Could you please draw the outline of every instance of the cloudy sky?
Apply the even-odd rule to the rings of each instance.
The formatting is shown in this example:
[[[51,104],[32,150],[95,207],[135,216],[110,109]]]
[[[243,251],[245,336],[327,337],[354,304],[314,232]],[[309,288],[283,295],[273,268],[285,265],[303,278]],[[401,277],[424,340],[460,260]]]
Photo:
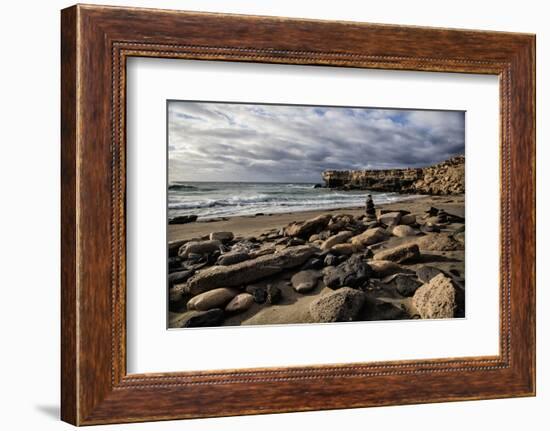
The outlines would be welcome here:
[[[376,169],[424,166],[439,162],[457,154],[464,154],[464,113],[449,111],[396,110],[364,108],[287,106],[170,101],[168,107],[169,181],[226,181],[321,182],[320,172],[327,169]]]

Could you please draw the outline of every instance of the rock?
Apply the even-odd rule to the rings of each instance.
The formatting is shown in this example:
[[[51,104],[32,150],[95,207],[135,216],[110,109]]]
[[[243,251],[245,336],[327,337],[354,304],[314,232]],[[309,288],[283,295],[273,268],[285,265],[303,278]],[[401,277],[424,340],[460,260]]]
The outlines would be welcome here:
[[[327,267],[323,280],[325,285],[331,288],[340,288],[344,286],[353,287],[359,287],[368,281],[369,277],[371,274],[371,268],[363,261],[361,256],[357,255],[354,255],[346,261],[340,264],[336,267]]]
[[[464,250],[464,244],[461,244],[460,242],[453,238],[451,234],[443,233],[430,233],[415,240],[414,243],[418,245],[421,250],[432,251],[449,251]]]
[[[184,224],[194,222],[197,220],[198,216],[196,215],[185,215],[183,216],[177,216],[169,220],[168,224]]]
[[[231,232],[225,232],[221,231],[223,232],[214,232],[210,233],[209,238],[211,240],[216,240],[222,242],[228,242],[233,240],[235,235]]]
[[[215,266],[204,270],[194,275],[188,282],[189,290],[191,294],[196,295],[200,293],[220,287],[228,287],[241,286],[278,273],[283,270],[293,268],[301,265],[307,261],[318,249],[308,245],[303,246],[289,247],[274,253],[228,266]]]
[[[376,212],[373,200],[371,194],[367,195],[365,211],[367,220],[371,221],[376,219]]]
[[[443,271],[435,267],[427,265],[423,265],[416,269],[416,275],[419,280],[424,283],[428,283],[431,279],[440,274],[444,274]]]
[[[381,278],[398,273],[413,273],[413,271],[409,270],[394,262],[388,261],[379,260],[377,261],[369,261],[368,264],[371,268],[373,272],[375,277]]]
[[[168,283],[169,287],[171,287],[176,284],[183,283],[189,278],[193,275],[194,271],[192,270],[183,270],[185,271],[181,271],[170,273],[168,276]]]
[[[357,246],[354,245],[349,243],[345,243],[341,244],[337,244],[332,247],[330,251],[338,255],[350,255],[357,251]]]
[[[187,304],[187,308],[190,310],[198,310],[203,311],[215,308],[222,308],[234,298],[238,294],[237,290],[229,288],[218,288],[197,295],[190,299]]]
[[[306,241],[302,239],[298,238],[290,238],[287,243],[288,246],[293,246],[304,245]]]
[[[369,229],[362,233],[351,238],[351,243],[359,245],[365,247],[385,240],[387,237],[385,230],[379,227]]]
[[[420,230],[425,233],[427,233],[440,232],[440,228],[435,224],[430,222],[428,222],[426,223],[420,227]]]
[[[378,222],[389,227],[398,225],[400,221],[402,215],[401,212],[391,212],[389,213],[383,214],[378,217]]]
[[[320,239],[318,234],[314,234],[309,237],[308,242],[314,242],[319,240]]]
[[[169,323],[169,327],[174,328],[199,327],[206,327],[219,326],[223,323],[224,317],[224,312],[220,309],[213,309],[206,311],[189,311],[185,313],[171,313]]]
[[[351,231],[342,231],[337,234],[330,237],[322,244],[321,249],[324,250],[328,250],[332,248],[334,246],[338,244],[344,243],[350,238],[354,235]]]
[[[400,224],[405,225],[412,225],[416,223],[416,216],[412,214],[405,214],[407,215],[402,215],[400,220]]]
[[[422,283],[412,276],[403,274],[396,274],[383,281],[392,288],[396,289],[399,294],[406,297],[412,296],[415,292],[422,284]]]
[[[325,266],[333,266],[337,264],[337,257],[331,254],[329,254],[324,258],[324,262],[323,262]]]
[[[356,319],[364,304],[366,298],[363,292],[347,287],[343,287],[340,289],[320,297],[312,302],[309,309],[311,316],[315,322],[321,323],[334,322],[348,322]]]
[[[401,263],[410,260],[418,258],[420,254],[419,248],[417,244],[404,244],[391,248],[382,250],[374,254],[373,260],[393,261],[391,262]]]
[[[312,290],[316,287],[318,280],[320,276],[318,272],[311,270],[307,270],[305,271],[301,271],[297,273],[292,276],[291,281],[293,287],[297,292],[302,293],[308,292]]]
[[[331,218],[331,214],[323,214],[325,215],[320,215],[312,219],[307,220],[301,223],[293,223],[286,227],[284,232],[285,236],[298,237],[302,237],[307,238],[313,234],[318,233],[326,227],[329,222]]]
[[[465,187],[465,157],[461,154],[437,164],[423,168],[390,169],[382,170],[327,170],[322,173],[322,177],[327,188],[338,188],[347,190],[356,189],[390,192],[427,194],[437,195],[460,194],[464,193]]]
[[[399,225],[394,227],[393,226],[392,233],[393,235],[399,237],[416,236],[416,231],[411,227],[407,225]]]
[[[317,270],[321,269],[324,267],[324,263],[323,259],[315,257],[314,257],[304,264],[301,269],[304,270],[313,270],[311,269]]]
[[[218,265],[226,266],[242,262],[250,258],[247,252],[237,250],[222,254],[218,259],[216,263]]]
[[[245,291],[252,295],[255,302],[259,304],[262,304],[266,302],[267,298],[267,290],[266,288],[262,286],[251,285],[246,287]]]
[[[181,259],[178,255],[178,257],[169,257],[168,260],[168,268],[169,272],[177,271],[181,269]]]
[[[168,289],[169,295],[169,302],[172,303],[177,303],[182,302],[185,297],[187,297],[187,300],[189,299],[186,294],[186,284],[176,284],[172,286]],[[186,301],[180,305],[184,306],[185,305],[187,301]]]
[[[178,256],[178,252],[182,245],[190,241],[188,240],[177,240],[175,241],[170,241],[168,244],[168,256],[170,257],[174,257]]]
[[[453,232],[452,238],[462,245],[464,248],[465,242],[465,232],[455,232],[454,234]]]
[[[217,240],[208,240],[204,241],[192,241],[185,244],[181,247],[178,253],[181,258],[187,258],[191,253],[201,255],[208,254],[220,249],[221,245],[221,242]]]
[[[231,313],[236,313],[240,312],[245,311],[251,307],[254,302],[254,298],[251,294],[247,293],[241,293],[236,296],[229,302],[225,308],[225,311]]]
[[[456,294],[452,281],[443,274],[439,274],[433,278],[427,283],[418,288],[413,297],[413,305],[417,310],[421,318],[426,319],[452,318],[455,314],[456,304]]]
[[[274,254],[277,251],[275,247],[271,247],[267,246],[258,250],[251,251],[249,254],[249,257],[255,259],[259,257],[270,255]]]
[[[282,298],[282,291],[278,287],[270,285],[268,285],[267,288],[267,297],[265,302],[269,304],[275,304],[279,302]]]

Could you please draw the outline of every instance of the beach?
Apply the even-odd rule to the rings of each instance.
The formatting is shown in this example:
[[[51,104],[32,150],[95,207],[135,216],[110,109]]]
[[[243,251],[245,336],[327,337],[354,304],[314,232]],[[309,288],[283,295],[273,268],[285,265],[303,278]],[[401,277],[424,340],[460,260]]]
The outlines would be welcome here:
[[[169,262],[170,327],[254,325],[258,324],[321,323],[336,321],[355,321],[458,317],[464,317],[464,194],[441,196],[415,196],[376,205],[376,216],[368,218],[364,206],[211,218],[183,224],[168,224]],[[438,295],[447,295],[447,309],[437,309]],[[237,259],[221,265],[223,256]],[[212,252],[203,250],[212,246]]]

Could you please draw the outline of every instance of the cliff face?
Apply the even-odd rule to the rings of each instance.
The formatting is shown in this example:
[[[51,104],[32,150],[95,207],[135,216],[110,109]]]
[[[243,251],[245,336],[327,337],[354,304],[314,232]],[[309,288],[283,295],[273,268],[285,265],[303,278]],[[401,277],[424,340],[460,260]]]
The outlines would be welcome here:
[[[465,156],[457,156],[438,164],[423,168],[416,168],[381,170],[349,170],[343,171],[331,170],[323,171],[322,176],[326,187],[350,190],[355,189],[365,189],[376,191],[422,194],[444,195],[465,193]]]

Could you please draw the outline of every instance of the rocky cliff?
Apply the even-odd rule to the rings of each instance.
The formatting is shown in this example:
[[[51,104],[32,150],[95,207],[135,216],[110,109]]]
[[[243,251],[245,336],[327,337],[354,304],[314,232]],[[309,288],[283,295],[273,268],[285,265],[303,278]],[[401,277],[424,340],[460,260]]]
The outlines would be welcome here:
[[[465,193],[465,156],[457,156],[437,164],[423,168],[415,168],[380,170],[328,170],[321,173],[326,187],[348,190],[356,189],[378,191],[421,194],[444,195]]]

